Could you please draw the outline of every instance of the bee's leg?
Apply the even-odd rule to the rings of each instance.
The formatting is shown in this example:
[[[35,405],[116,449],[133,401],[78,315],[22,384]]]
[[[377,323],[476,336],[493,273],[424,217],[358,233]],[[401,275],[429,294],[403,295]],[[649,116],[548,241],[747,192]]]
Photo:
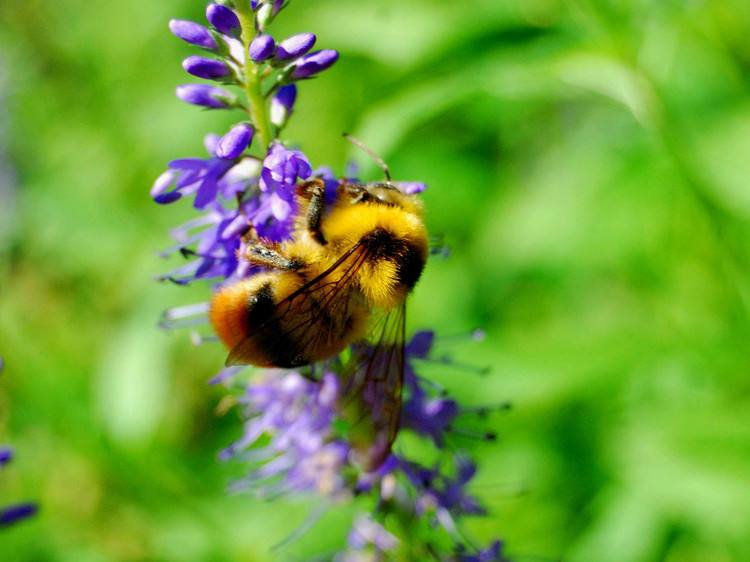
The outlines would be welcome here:
[[[320,179],[315,179],[300,184],[298,188],[300,194],[304,197],[309,198],[309,203],[307,211],[307,229],[315,240],[324,246],[327,242],[320,229],[324,207],[324,201],[325,183]]]
[[[238,255],[238,259],[244,259],[252,264],[277,270],[292,271],[299,269],[302,264],[297,260],[287,258],[277,251],[259,242],[255,242],[247,245],[244,251]]]

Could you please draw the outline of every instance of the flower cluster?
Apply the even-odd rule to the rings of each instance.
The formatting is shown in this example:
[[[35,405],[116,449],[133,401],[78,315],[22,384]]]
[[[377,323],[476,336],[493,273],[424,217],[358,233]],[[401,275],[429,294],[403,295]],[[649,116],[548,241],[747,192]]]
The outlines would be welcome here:
[[[313,33],[300,33],[277,41],[264,30],[285,6],[284,2],[260,2],[238,2],[234,7],[212,3],[206,9],[207,26],[184,20],[171,20],[169,28],[178,38],[205,51],[207,56],[189,56],[182,62],[185,72],[213,83],[179,85],[176,90],[177,97],[186,102],[209,109],[237,109],[246,114],[246,120],[239,122],[222,135],[208,134],[204,141],[208,158],[182,158],[171,161],[152,187],[151,194],[157,203],[166,204],[191,196],[194,207],[204,213],[201,217],[173,230],[171,234],[176,242],[172,252],[180,251],[192,260],[163,277],[183,285],[197,279],[240,278],[247,274],[247,266],[235,259],[242,234],[252,225],[261,237],[272,240],[282,240],[290,235],[295,212],[294,187],[298,180],[310,177],[313,172],[306,155],[288,148],[277,139],[292,114],[297,95],[297,83],[314,77],[335,63],[339,53],[328,49],[312,51],[317,39]],[[231,86],[238,87],[247,99],[229,90]]]
[[[463,408],[440,387],[417,374],[420,367],[433,361],[458,368],[448,357],[434,357],[435,336],[431,330],[417,333],[405,348],[404,392],[400,428],[426,440],[436,453],[429,464],[395,449],[379,467],[368,471],[358,463],[339,405],[347,399],[348,385],[342,383],[342,363],[335,359],[315,367],[314,373],[268,369],[255,372],[237,399],[246,419],[242,437],[221,453],[221,459],[246,462],[250,472],[234,486],[268,499],[290,493],[315,493],[336,501],[355,501],[365,495],[375,500],[375,511],[357,518],[338,561],[405,559],[478,562],[505,560],[499,540],[482,549],[460,531],[460,518],[485,514],[484,506],[467,490],[477,469],[473,461],[459,450],[457,440],[472,437],[491,441],[495,436],[468,426],[492,408]],[[187,73],[212,82],[177,86],[178,99],[210,109],[240,110],[242,119],[222,135],[208,135],[204,142],[208,157],[174,159],[152,187],[151,196],[161,205],[190,197],[199,216],[170,232],[176,244],[164,252],[165,256],[181,254],[187,261],[161,278],[183,285],[202,279],[227,284],[255,273],[249,264],[236,258],[243,251],[244,235],[252,229],[265,240],[282,241],[290,237],[297,211],[294,194],[298,181],[316,176],[325,182],[327,195],[334,194],[340,180],[325,166],[314,170],[305,154],[279,139],[295,107],[298,83],[321,73],[339,59],[336,50],[313,50],[317,36],[307,32],[280,39],[271,35],[268,27],[287,4],[286,0],[236,0],[206,7],[207,26],[179,19],[169,23],[173,35],[205,51],[205,55],[187,57],[182,64]],[[207,304],[199,303],[166,311],[163,326],[195,326],[205,321]],[[212,383],[235,381],[242,368],[229,367],[217,374]],[[422,191],[425,185],[414,182],[397,184],[406,194]],[[198,342],[212,338],[196,334]]]
[[[12,525],[32,516],[37,512],[38,508],[35,503],[27,502],[23,502],[4,507],[0,507],[0,527],[6,527]],[[0,446],[0,470],[12,461],[14,454],[12,448],[5,446]],[[0,357],[0,372],[3,368],[3,361]]]

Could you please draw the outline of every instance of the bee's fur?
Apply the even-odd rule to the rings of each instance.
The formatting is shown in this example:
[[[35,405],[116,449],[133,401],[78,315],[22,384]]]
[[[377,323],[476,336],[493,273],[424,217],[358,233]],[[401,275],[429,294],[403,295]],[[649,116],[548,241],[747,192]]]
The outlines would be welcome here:
[[[220,288],[211,302],[210,319],[219,337],[232,352],[228,361],[262,366],[295,367],[333,356],[365,334],[370,308],[391,309],[401,305],[420,277],[427,258],[428,245],[421,204],[415,196],[405,195],[390,183],[359,184],[343,182],[339,187],[333,204],[327,209],[324,204],[324,184],[320,179],[299,184],[297,192],[298,212],[292,239],[276,246],[257,239],[250,241],[241,257],[269,270]]]

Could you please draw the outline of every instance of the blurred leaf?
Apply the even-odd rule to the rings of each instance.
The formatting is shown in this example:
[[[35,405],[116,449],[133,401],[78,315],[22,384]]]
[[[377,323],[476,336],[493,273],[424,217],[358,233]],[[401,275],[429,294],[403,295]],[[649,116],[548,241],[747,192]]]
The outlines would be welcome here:
[[[154,307],[147,300],[143,306],[135,309],[109,340],[97,372],[97,383],[98,405],[103,426],[114,441],[129,447],[143,446],[152,440],[169,399],[169,385],[165,357],[165,338],[154,329]]]

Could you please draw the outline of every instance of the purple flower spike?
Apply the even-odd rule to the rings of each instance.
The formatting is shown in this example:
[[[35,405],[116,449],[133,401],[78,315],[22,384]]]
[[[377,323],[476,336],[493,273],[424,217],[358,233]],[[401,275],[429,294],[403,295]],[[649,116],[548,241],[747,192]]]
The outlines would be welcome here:
[[[205,84],[188,84],[186,85],[181,85],[176,88],[176,94],[178,98],[190,104],[202,106],[209,108],[228,108],[233,97],[229,92],[220,88]]]
[[[249,55],[251,59],[256,62],[261,62],[266,60],[273,56],[276,47],[274,39],[270,35],[262,34],[253,39],[249,47]]]
[[[304,56],[295,63],[295,67],[291,75],[292,79],[302,79],[309,78],[319,73],[333,65],[339,57],[339,53],[335,50],[325,49]]]
[[[206,10],[206,17],[210,24],[218,31],[226,35],[235,36],[238,34],[241,28],[239,18],[232,9],[222,5],[211,3]]]
[[[305,54],[312,48],[316,41],[316,35],[312,33],[301,33],[292,36],[284,40],[279,43],[275,57],[279,61],[284,61],[293,59]]]
[[[230,68],[223,62],[218,60],[197,56],[190,56],[185,59],[182,64],[185,71],[197,77],[207,79],[216,79],[225,77],[230,74]]]
[[[297,95],[297,88],[295,84],[291,84],[281,87],[273,97],[271,102],[270,113],[270,121],[276,126],[281,127],[285,124],[292,112]]]
[[[30,503],[24,503],[15,505],[0,510],[0,527],[9,526],[33,515],[37,512],[38,508],[36,504]]]
[[[236,159],[245,151],[252,141],[254,130],[252,126],[246,123],[240,123],[234,127],[220,139],[217,145],[215,153],[217,157],[224,159]]]
[[[213,51],[218,49],[218,44],[207,28],[192,21],[174,19],[169,21],[169,28],[174,35],[188,43]]]

